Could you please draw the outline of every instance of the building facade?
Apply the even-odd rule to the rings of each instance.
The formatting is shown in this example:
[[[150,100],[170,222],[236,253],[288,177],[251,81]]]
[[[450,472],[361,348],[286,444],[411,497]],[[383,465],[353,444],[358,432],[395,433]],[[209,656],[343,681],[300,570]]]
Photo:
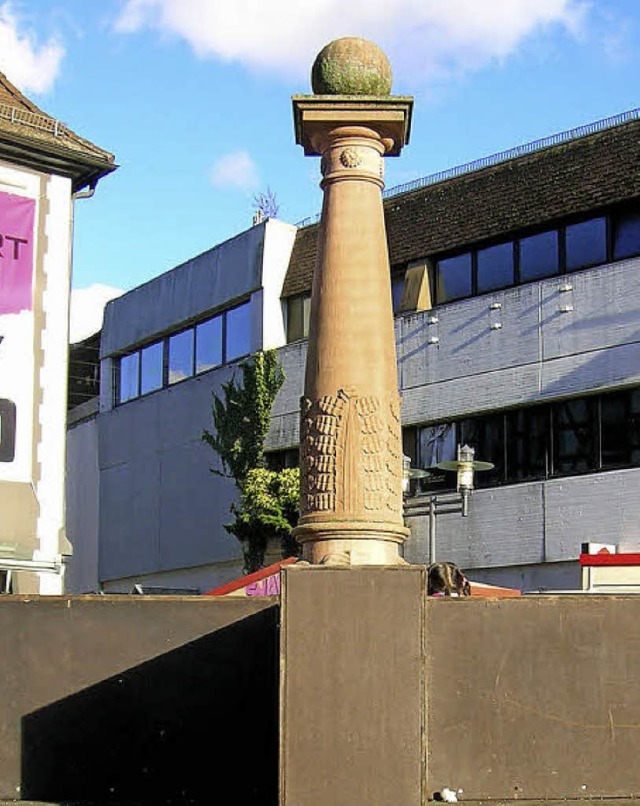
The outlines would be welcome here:
[[[640,548],[640,223],[640,113],[635,111],[414,183],[388,193],[384,204],[390,260],[405,452],[422,474],[412,482],[405,515],[412,532],[404,552],[410,562],[450,559],[462,565],[474,579],[528,589],[579,589],[581,544],[590,541],[613,543],[627,552]],[[294,462],[299,438],[299,399],[302,392],[311,281],[315,261],[317,223],[295,229],[271,220],[216,249],[251,253],[253,240],[263,238],[263,279],[225,292],[200,257],[207,287],[195,293],[190,271],[182,267],[109,304],[102,339],[101,413],[97,417],[99,500],[98,535],[100,585],[124,588],[133,581],[204,580],[212,586],[239,569],[240,551],[222,528],[233,491],[225,481],[206,476],[211,459],[198,439],[207,419],[210,396],[231,373],[238,348],[198,363],[199,337],[208,328],[234,336],[237,320],[251,321],[251,339],[245,351],[276,346],[287,377],[274,408],[268,446],[274,466]],[[478,475],[468,517],[461,519],[452,475],[436,469],[437,463],[455,458],[457,444],[471,443],[478,459],[494,463],[494,469]],[[268,251],[269,228],[287,233],[280,247]],[[184,341],[189,373],[179,363]],[[232,265],[242,267],[247,257],[234,256]]]
[[[137,585],[194,591],[207,589],[241,575],[243,562],[240,546],[224,529],[235,488],[232,481],[210,473],[218,458],[201,439],[204,428],[211,428],[211,403],[242,358],[258,350],[283,345],[285,334],[280,295],[297,228],[275,220],[267,220],[107,304],[100,344],[100,412],[92,411],[90,400],[70,410],[69,447],[70,501],[67,527],[76,552],[70,574],[70,589],[80,592],[94,590],[129,592]],[[74,353],[86,369],[87,344]],[[80,466],[88,470],[77,475]]]

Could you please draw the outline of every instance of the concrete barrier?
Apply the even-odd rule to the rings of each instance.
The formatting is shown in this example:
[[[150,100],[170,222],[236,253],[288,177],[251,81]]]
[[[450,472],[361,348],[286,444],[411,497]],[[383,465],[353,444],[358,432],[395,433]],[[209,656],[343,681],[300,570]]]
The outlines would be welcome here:
[[[179,803],[240,802],[269,804],[277,802],[277,610],[273,600],[224,600],[201,597],[96,596],[92,597],[4,597],[0,599],[0,633],[2,637],[0,707],[0,798],[42,801]]]
[[[274,599],[218,599],[214,597],[0,597],[0,798],[63,803],[187,803],[235,802],[265,805],[278,803],[278,683],[280,687],[280,803],[289,806],[369,806],[419,806],[447,786],[468,801],[634,798],[640,791],[640,597],[631,595],[537,596],[498,600],[425,598],[423,567],[336,568],[293,566],[283,574],[280,670],[278,674],[278,606]]]

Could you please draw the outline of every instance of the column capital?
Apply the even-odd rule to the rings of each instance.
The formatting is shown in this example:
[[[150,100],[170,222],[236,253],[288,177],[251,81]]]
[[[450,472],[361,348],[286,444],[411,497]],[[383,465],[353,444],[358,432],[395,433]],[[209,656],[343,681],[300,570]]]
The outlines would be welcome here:
[[[327,136],[333,129],[345,127],[358,127],[374,131],[385,146],[386,155],[398,157],[403,147],[409,143],[413,98],[402,96],[388,96],[296,95],[292,97],[296,143],[303,146],[305,155],[310,156],[320,156],[319,145],[326,141]]]

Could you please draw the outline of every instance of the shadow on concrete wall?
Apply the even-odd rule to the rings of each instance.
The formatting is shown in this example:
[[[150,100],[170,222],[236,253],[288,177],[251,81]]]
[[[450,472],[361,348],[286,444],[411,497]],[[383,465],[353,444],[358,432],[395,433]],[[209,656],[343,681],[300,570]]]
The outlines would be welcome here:
[[[29,714],[22,719],[22,798],[49,801],[131,802],[154,804],[246,803],[277,804],[278,789],[278,679],[277,610],[274,606]]]

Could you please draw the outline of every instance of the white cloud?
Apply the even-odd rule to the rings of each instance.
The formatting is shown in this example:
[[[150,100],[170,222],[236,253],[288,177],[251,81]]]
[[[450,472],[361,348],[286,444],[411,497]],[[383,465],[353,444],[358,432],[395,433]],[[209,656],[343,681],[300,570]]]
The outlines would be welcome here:
[[[230,187],[246,191],[254,190],[257,186],[259,181],[257,168],[250,155],[245,151],[239,150],[222,155],[213,165],[210,171],[210,180],[215,187]]]
[[[83,340],[100,330],[102,326],[104,308],[107,302],[119,296],[124,293],[122,289],[102,284],[94,284],[82,289],[73,289],[71,293],[70,326],[69,342],[73,344]]]
[[[198,55],[239,62],[253,68],[277,70],[299,78],[309,73],[310,63],[319,49],[331,39],[354,34],[374,40],[385,49],[394,65],[417,70],[426,78],[445,73],[476,69],[493,59],[501,59],[514,52],[526,37],[553,26],[575,35],[582,24],[588,8],[585,0],[395,0],[353,0],[348,5],[340,0],[318,0],[311,4],[297,0],[233,0],[126,0],[116,23],[116,30],[129,33],[148,27],[176,35],[186,40]]]
[[[34,33],[29,30],[20,30],[21,24],[9,2],[0,4],[0,68],[17,87],[26,92],[44,93],[50,90],[59,72],[61,61],[65,52],[61,44],[51,37],[45,44],[38,44]]]

